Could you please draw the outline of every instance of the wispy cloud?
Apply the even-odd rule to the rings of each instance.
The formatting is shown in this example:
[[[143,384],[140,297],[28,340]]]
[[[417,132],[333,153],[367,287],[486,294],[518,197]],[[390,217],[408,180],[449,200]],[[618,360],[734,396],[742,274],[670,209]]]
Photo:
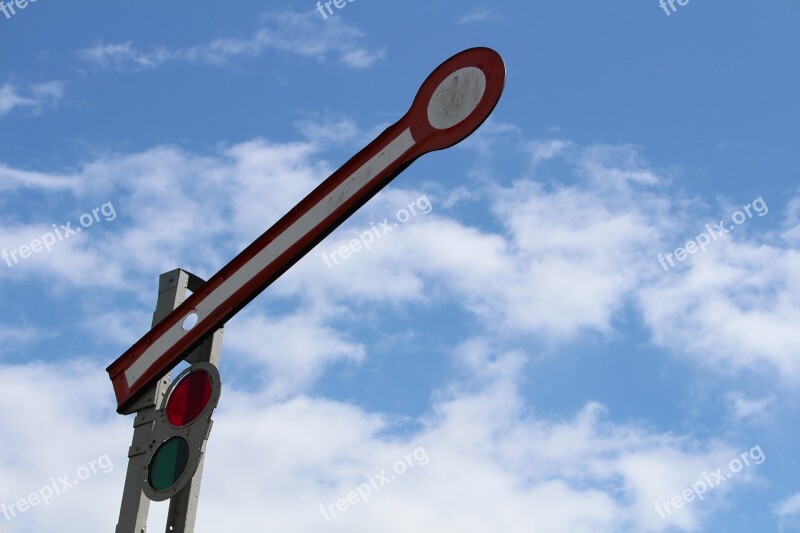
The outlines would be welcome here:
[[[237,331],[226,338],[226,348],[237,354],[236,362],[252,369],[250,375],[255,379],[266,384],[263,395],[280,399],[307,392],[328,366],[336,362],[359,363],[365,359],[365,347],[349,341],[334,329],[325,324],[324,317],[316,316],[313,309],[296,315],[268,316],[258,313],[248,313],[229,326],[228,331]],[[264,350],[264,346],[269,346],[270,350]]]
[[[29,85],[26,89],[21,89],[11,83],[6,83],[0,86],[0,118],[11,112],[17,108],[27,108],[35,113],[39,113],[46,109],[55,107],[63,96],[63,83],[58,81],[52,81],[47,83],[33,84]]]
[[[484,6],[474,7],[471,11],[469,11],[460,18],[458,22],[461,24],[465,24],[487,22],[498,20],[500,17],[496,9]]]
[[[41,334],[36,328],[28,326],[15,326],[0,324],[0,342],[6,347],[9,343],[18,344],[23,344],[31,341]]]
[[[572,143],[561,139],[549,139],[551,140],[539,141],[533,141],[528,144],[531,153],[532,161],[534,165],[544,161],[552,159],[563,154],[568,149],[572,147]]]
[[[123,70],[156,68],[166,62],[175,59],[175,54],[163,47],[156,47],[147,52],[136,49],[131,41],[123,43],[113,44],[99,43],[91,48],[80,50],[79,55],[85,61],[106,68],[115,68]]]
[[[775,398],[770,396],[756,399],[750,398],[740,392],[731,392],[726,397],[731,411],[734,417],[738,420],[756,420],[761,419],[768,414],[768,408],[773,406]]]
[[[171,62],[185,62],[223,67],[228,66],[237,58],[259,56],[270,50],[288,53],[316,59],[323,62],[333,60],[349,68],[360,69],[369,67],[384,56],[384,51],[363,45],[364,34],[358,29],[339,20],[323,21],[311,13],[284,12],[265,17],[260,27],[251,35],[243,38],[229,37],[220,37],[205,43],[184,48],[170,48],[158,45],[145,50],[137,47],[130,41],[119,43],[99,43],[92,47],[78,51],[80,58],[99,67],[127,71],[154,69]]]
[[[773,510],[774,514],[778,517],[781,531],[795,531],[795,527],[800,526],[800,492],[796,492],[774,505]]]
[[[42,173],[13,168],[0,163],[0,191],[21,188],[35,188],[45,190],[76,190],[80,185],[80,178],[63,175]]]

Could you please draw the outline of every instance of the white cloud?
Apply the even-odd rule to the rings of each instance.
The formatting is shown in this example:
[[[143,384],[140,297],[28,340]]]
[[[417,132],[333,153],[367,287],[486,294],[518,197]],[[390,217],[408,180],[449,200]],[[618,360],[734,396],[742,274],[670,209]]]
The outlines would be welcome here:
[[[800,515],[800,493],[795,493],[775,505],[775,513],[780,516],[795,515]]]
[[[146,50],[139,49],[130,41],[122,43],[98,43],[93,47],[79,51],[80,58],[87,62],[103,68],[112,68],[124,71],[154,69],[171,62],[180,61],[218,66],[228,66],[238,57],[257,57],[269,50],[289,53],[322,61],[333,59],[349,68],[360,69],[367,68],[383,57],[386,52],[363,45],[364,35],[360,30],[337,19],[324,21],[313,13],[284,12],[264,17],[262,24],[251,36],[244,38],[217,38],[207,43],[184,48],[171,49],[163,46],[156,46]]]
[[[22,326],[13,326],[5,324],[0,324],[0,344],[3,348],[0,355],[4,355],[9,345],[19,345],[28,343],[44,336],[44,333],[36,328],[28,325]]]
[[[365,348],[361,345],[348,341],[334,329],[321,323],[320,317],[315,317],[312,309],[289,316],[267,316],[250,313],[233,321],[226,327],[225,350],[231,351],[237,365],[253,363],[257,373],[254,377],[262,383],[266,383],[265,394],[271,397],[280,398],[307,392],[329,364],[338,361],[361,362],[365,356]]]
[[[718,369],[736,370],[745,368],[771,375],[777,371],[785,379],[800,379],[800,333],[795,325],[800,317],[800,288],[798,274],[800,255],[795,249],[735,236],[715,242],[706,252],[693,255],[682,270],[666,273],[659,282],[641,291],[645,319],[653,331],[654,339],[658,344],[677,352],[687,353]]]
[[[3,184],[9,189],[38,186],[45,189],[70,188],[60,218],[54,219],[51,211],[45,220],[21,223],[12,219],[3,220],[4,228],[0,245],[12,251],[52,230],[52,224],[64,224],[69,221],[76,227],[79,215],[105,202],[112,201],[118,214],[117,220],[92,228],[57,244],[50,253],[35,254],[12,268],[0,270],[0,275],[21,279],[32,274],[47,278],[55,276],[61,284],[104,286],[136,292],[150,286],[153,273],[171,270],[178,265],[207,276],[264,230],[317,182],[320,173],[306,160],[313,147],[308,144],[272,145],[259,140],[235,146],[212,157],[200,156],[169,147],[160,147],[136,154],[112,154],[85,164],[72,177],[27,173],[12,169],[0,169],[14,179]],[[297,177],[294,187],[268,187],[279,178]],[[221,240],[226,246],[216,246]]]
[[[497,12],[497,7],[491,7],[480,6],[474,8],[463,15],[457,20],[461,24],[479,23],[488,22],[499,20],[500,16]]]
[[[610,423],[601,405],[588,404],[571,418],[556,420],[533,415],[521,400],[517,378],[523,359],[518,353],[491,353],[488,340],[473,339],[456,350],[456,359],[474,379],[449,384],[427,414],[411,423],[416,430],[396,436],[397,422],[390,416],[327,399],[298,396],[276,403],[266,394],[245,392],[226,385],[207,452],[198,531],[248,530],[258,515],[259,527],[292,533],[326,529],[352,532],[529,531],[532,515],[540,532],[577,532],[663,531],[673,526],[683,529],[697,528],[717,502],[689,505],[663,520],[653,509],[653,501],[666,499],[695,480],[697,474],[732,456],[730,447],[717,443],[696,443],[633,425]],[[90,533],[109,530],[116,522],[130,437],[130,421],[116,416],[107,378],[101,367],[76,360],[70,363],[5,366],[0,373],[0,409],[15,413],[0,428],[8,460],[0,462],[0,501],[12,502],[103,454],[109,454],[116,469],[109,475],[97,475],[53,500],[50,506],[34,508],[6,524],[8,532],[53,531],[68,518],[74,528]],[[369,498],[326,522],[318,507],[332,504],[384,469],[390,473],[395,462],[421,447],[430,461],[397,477]],[[308,338],[305,328],[288,328],[285,341],[325,345],[325,339]],[[739,483],[729,482],[732,490],[747,485],[744,475]],[[720,491],[713,500],[723,502],[727,491]],[[70,391],[69,401],[64,401],[63,391]],[[42,431],[59,439],[43,438]]]
[[[100,284],[119,287],[125,283],[122,264],[106,258],[103,251],[103,243],[107,243],[110,239],[108,234],[104,234],[99,228],[73,235],[62,241],[58,241],[51,224],[35,223],[23,224],[7,223],[5,231],[0,236],[0,248],[5,253],[0,266],[0,279],[21,281],[27,279],[33,274],[47,279],[56,278],[60,283],[51,287],[55,294],[66,288],[94,282]],[[26,258],[18,251],[24,246],[30,247],[34,241],[41,241],[44,234],[51,234],[54,243],[49,252],[40,244],[40,251]],[[61,225],[67,221],[54,220],[52,224]],[[74,218],[71,222],[72,230],[78,226]]]
[[[176,54],[163,47],[157,47],[145,52],[135,49],[131,40],[123,43],[111,44],[98,43],[94,47],[81,50],[79,54],[83,60],[101,67],[107,68],[111,67],[119,69],[141,69],[156,68],[165,62],[175,59]]]
[[[740,392],[732,392],[727,394],[726,398],[730,407],[729,407],[734,417],[739,420],[762,420],[769,415],[767,409],[774,404],[775,398],[771,396],[756,399],[747,397],[746,395]]]
[[[536,141],[532,141],[529,145],[534,165],[544,161],[552,159],[563,154],[565,150],[569,149],[573,146],[571,142],[560,139],[548,139],[550,140]]]
[[[4,443],[4,455],[0,465],[0,475],[4,481],[0,487],[0,502],[9,506],[46,486],[51,486],[55,479],[69,474],[71,483],[76,480],[77,469],[106,454],[113,458],[114,472],[94,476],[54,497],[49,505],[34,507],[8,521],[8,517],[0,515],[7,531],[53,531],[66,521],[76,530],[85,531],[112,529],[118,504],[110,495],[121,490],[125,469],[124,459],[130,440],[130,422],[114,415],[112,395],[102,369],[82,361],[55,364],[34,363],[14,366],[3,365],[0,375],[0,409],[4,414],[4,423],[0,433],[0,438]],[[91,502],[107,502],[101,506]]]
[[[612,318],[624,306],[626,299],[647,274],[646,255],[660,229],[658,219],[660,205],[644,198],[638,201],[620,196],[616,200],[599,191],[571,187],[550,191],[528,182],[522,182],[502,192],[495,208],[511,233],[517,261],[517,283],[506,285],[508,308],[512,322],[522,329],[544,329],[567,334],[586,327],[602,331],[610,331]]]
[[[331,270],[324,269],[318,253],[334,250],[369,228],[368,221],[393,220],[394,212],[415,198],[411,191],[392,190],[369,204],[356,222],[334,233],[318,251],[286,275],[279,288],[286,294],[301,294],[318,304],[327,301],[435,301],[442,298],[454,298],[482,319],[485,324],[511,332],[531,332],[562,338],[583,331],[611,332],[614,318],[655,271],[652,261],[666,226],[669,203],[649,192],[636,190],[648,172],[634,163],[628,149],[622,149],[615,160],[613,150],[607,148],[582,155],[577,167],[589,184],[548,188],[524,179],[508,187],[488,186],[477,192],[482,198],[489,198],[494,215],[502,226],[502,232],[489,232],[447,217],[438,210],[452,202],[432,195],[433,214],[415,218],[374,243],[368,253],[359,253]],[[387,284],[370,274],[378,271],[393,281]]]
[[[4,85],[0,87],[0,116],[4,115],[19,106],[26,106],[33,105],[34,101],[31,99],[20,96],[17,92],[14,86],[6,82]]]
[[[63,97],[63,82],[52,81],[51,82],[29,85],[25,91],[8,82],[0,86],[0,118],[18,108],[26,108],[35,113],[39,113],[46,109],[55,107]]]
[[[79,178],[72,176],[29,171],[12,168],[4,164],[0,164],[0,190],[11,190],[21,188],[34,188],[42,190],[75,190],[80,186]]]
[[[91,314],[79,324],[97,340],[104,340],[124,346],[132,344],[152,323],[152,313],[139,308],[121,310],[105,307],[102,313]],[[151,301],[155,296],[155,291],[152,292]]]
[[[319,145],[334,146],[339,146],[350,143],[363,135],[363,134],[354,121],[345,118],[339,119],[321,119],[317,118],[314,120],[307,119],[299,122],[297,126],[299,130],[307,140]],[[368,142],[371,139],[364,139]]]
[[[795,527],[800,527],[800,491],[790,495],[773,506],[773,512],[778,517],[780,526],[782,531],[788,530],[792,531],[796,531]]]

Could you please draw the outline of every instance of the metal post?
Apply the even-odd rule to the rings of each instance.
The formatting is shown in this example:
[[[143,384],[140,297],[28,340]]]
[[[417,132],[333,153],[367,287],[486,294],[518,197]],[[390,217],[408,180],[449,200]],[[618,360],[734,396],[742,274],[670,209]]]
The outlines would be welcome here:
[[[205,457],[205,450],[208,440],[203,443],[202,453],[197,470],[188,485],[170,500],[166,529],[166,533],[193,533],[195,525]],[[219,329],[206,341],[186,359],[191,364],[203,362],[209,362],[218,368],[220,360],[223,330]],[[189,281],[189,289],[193,292],[198,291],[203,281],[192,275]]]
[[[115,533],[146,533],[150,501],[142,492],[142,484],[146,477],[146,453],[154,443],[151,436],[157,410],[161,407],[166,390],[172,377],[168,374],[152,387],[143,397],[128,408],[124,414],[137,413],[133,423],[134,433],[128,456],[129,461],[119,520]],[[205,281],[185,270],[177,269],[160,275],[158,300],[152,324],[156,325],[185,300],[187,288],[194,293]],[[192,533],[194,529],[204,459],[201,458],[197,471],[186,488],[171,500],[166,530],[169,533]],[[221,353],[222,329],[219,329],[185,359],[188,363],[209,362],[218,367]]]

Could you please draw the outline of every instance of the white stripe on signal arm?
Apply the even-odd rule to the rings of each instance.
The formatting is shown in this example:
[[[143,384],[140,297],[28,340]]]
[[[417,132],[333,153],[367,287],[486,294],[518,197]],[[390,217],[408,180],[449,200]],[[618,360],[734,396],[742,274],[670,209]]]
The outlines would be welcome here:
[[[308,235],[329,216],[368,185],[373,179],[401,157],[416,144],[412,136],[410,129],[406,129],[378,153],[365,163],[330,193],[310,209],[208,295],[190,313],[198,314],[198,322],[195,328],[206,318],[260,272],[267,268],[293,245]],[[189,332],[183,329],[184,320],[180,320],[150,345],[125,372],[125,377],[129,387],[133,386],[161,356],[177,343]]]

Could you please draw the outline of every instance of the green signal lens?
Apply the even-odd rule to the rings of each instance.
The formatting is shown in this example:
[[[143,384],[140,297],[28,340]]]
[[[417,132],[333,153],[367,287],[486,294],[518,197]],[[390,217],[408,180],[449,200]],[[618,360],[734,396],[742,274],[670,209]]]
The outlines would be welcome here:
[[[176,484],[186,470],[189,458],[189,446],[186,440],[180,437],[173,437],[162,444],[154,454],[149,467],[149,484],[156,492],[164,492],[168,490]]]

